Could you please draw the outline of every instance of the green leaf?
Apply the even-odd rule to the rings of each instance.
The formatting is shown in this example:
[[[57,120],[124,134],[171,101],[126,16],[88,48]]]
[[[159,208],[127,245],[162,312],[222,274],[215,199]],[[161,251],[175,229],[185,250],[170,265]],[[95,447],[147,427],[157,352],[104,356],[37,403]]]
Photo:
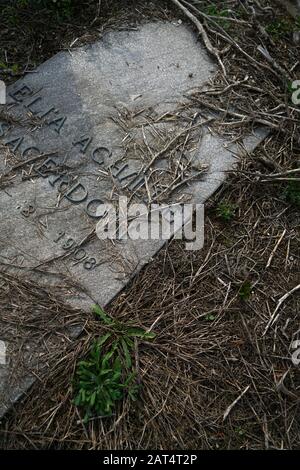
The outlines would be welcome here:
[[[205,317],[206,320],[209,321],[214,321],[216,317],[212,314],[207,314]]]
[[[99,375],[101,377],[102,377],[112,372],[112,369],[102,369]]]
[[[122,368],[122,366],[121,361],[119,357],[117,357],[114,362],[113,368],[115,372],[121,372]]]
[[[153,332],[146,332],[144,336],[144,339],[152,340],[156,338],[156,334]]]
[[[130,368],[132,363],[130,353],[127,345],[124,339],[122,337],[121,342],[124,353],[125,359],[125,364],[127,368]]]
[[[128,387],[133,380],[135,379],[136,375],[136,373],[135,372],[131,372],[127,377],[124,384],[124,387]]]
[[[239,295],[242,300],[247,300],[250,298],[252,291],[252,286],[250,282],[249,281],[245,281],[242,285],[239,291]]]
[[[98,316],[99,316],[102,321],[106,324],[108,325],[112,325],[114,322],[114,320],[107,315],[102,309],[99,305],[94,305],[92,309],[93,313]]]
[[[77,406],[79,406],[81,402],[81,398],[79,393],[75,398],[74,400],[74,404]]]
[[[144,339],[153,339],[156,337],[155,333],[151,332],[146,332],[144,329],[140,328],[129,328],[126,332],[127,336],[132,337],[138,337]]]
[[[106,366],[106,363],[107,365],[109,360],[110,360],[114,353],[114,349],[111,350],[107,353],[104,355],[102,362],[102,365],[105,366]]]
[[[96,398],[96,392],[93,392],[91,396],[90,402],[91,406],[94,406]]]
[[[98,339],[98,344],[99,346],[103,346],[106,341],[112,336],[112,333],[109,332],[107,333]]]

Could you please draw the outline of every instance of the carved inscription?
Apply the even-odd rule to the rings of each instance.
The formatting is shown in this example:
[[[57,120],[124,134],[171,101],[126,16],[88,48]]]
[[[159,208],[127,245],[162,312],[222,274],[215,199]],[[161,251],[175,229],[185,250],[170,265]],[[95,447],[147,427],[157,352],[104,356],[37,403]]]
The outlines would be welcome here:
[[[109,171],[113,178],[118,182],[121,187],[126,186],[126,189],[133,192],[145,185],[145,179],[144,174],[130,168],[130,164],[117,162],[113,163],[108,163],[112,158],[112,150],[104,146],[94,146],[93,137],[87,135],[80,136],[72,141],[72,146],[84,155],[91,159],[91,161],[99,167]],[[78,204],[85,203],[85,211],[92,219],[100,219],[96,215],[97,206],[104,202],[99,198],[89,199],[89,192],[85,185],[77,179],[75,185],[71,176],[64,171],[54,157],[46,159],[43,163],[39,164],[34,167],[35,172],[40,176],[48,179],[50,185],[58,190],[58,192],[63,193],[63,197],[73,204]],[[68,118],[52,105],[44,110],[42,97],[39,93],[43,90],[35,91],[26,85],[22,86],[10,94],[13,106],[22,106],[36,117],[44,120],[43,123],[60,135]],[[3,143],[7,146],[14,152],[19,152],[23,159],[45,154],[42,149],[35,145],[29,145],[26,141],[27,135],[5,139]],[[0,137],[6,137],[11,127],[5,122],[0,122]]]

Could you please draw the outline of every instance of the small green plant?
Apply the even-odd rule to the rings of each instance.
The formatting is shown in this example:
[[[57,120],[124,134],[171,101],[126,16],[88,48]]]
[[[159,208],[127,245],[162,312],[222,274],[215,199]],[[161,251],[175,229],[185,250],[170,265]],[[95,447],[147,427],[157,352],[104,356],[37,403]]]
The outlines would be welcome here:
[[[19,22],[19,17],[17,9],[13,6],[8,5],[4,7],[1,7],[1,15],[3,19],[4,21],[4,19],[12,26],[17,26]]]
[[[291,33],[294,31],[294,27],[291,23],[291,22],[284,19],[279,20],[277,19],[268,24],[265,29],[273,38],[278,40]]]
[[[3,72],[5,72],[7,68],[10,71],[15,75],[16,75],[20,72],[20,68],[18,64],[14,64],[10,65],[11,64],[5,64],[4,62],[0,60],[0,73]]]
[[[287,201],[292,204],[298,207],[300,207],[300,182],[298,181],[289,181],[284,191],[284,196]]]
[[[92,416],[107,417],[112,415],[117,403],[127,395],[132,400],[136,400],[138,396],[139,386],[136,381],[136,372],[132,363],[131,354],[134,347],[134,339],[137,338],[147,340],[154,340],[155,334],[136,327],[126,325],[111,318],[98,306],[94,306],[93,311],[103,322],[109,331],[98,339],[94,343],[86,359],[79,362],[75,375],[74,385],[75,397],[74,401],[75,405],[81,408],[84,414],[84,422],[87,422]]]
[[[239,295],[242,300],[247,300],[250,298],[252,291],[252,286],[250,282],[248,281],[244,281],[239,291]]]
[[[215,316],[212,314],[208,314],[205,316],[205,320],[206,320],[211,322],[215,320]]]
[[[135,397],[135,392],[137,387],[134,383],[134,374],[132,373],[127,377],[125,381],[122,380],[123,370],[122,364],[120,359],[116,353],[116,345],[112,346],[105,354],[104,345],[108,337],[104,336],[94,343],[87,359],[79,363],[77,373],[78,380],[76,385],[77,391],[77,395],[74,402],[78,407],[82,407],[85,413],[84,422],[94,415],[99,416],[111,416],[116,402],[122,399],[126,387],[130,390],[132,398]]]
[[[18,0],[17,2],[17,6],[23,7],[27,7],[29,4],[29,0]]]
[[[236,206],[228,202],[222,202],[224,203],[219,203],[217,207],[217,216],[225,221],[229,221],[234,217],[236,209]]]
[[[230,21],[226,20],[226,17],[230,16],[230,13],[226,10],[220,9],[215,5],[210,5],[204,10],[207,15],[215,17],[215,21],[225,30],[229,30],[231,25]]]
[[[11,71],[15,74],[17,74],[18,73],[20,69],[19,70],[19,66],[18,64],[14,64],[10,67],[11,69]]]
[[[235,432],[237,435],[242,437],[243,436],[246,434],[246,430],[240,427],[237,427],[235,430]]]

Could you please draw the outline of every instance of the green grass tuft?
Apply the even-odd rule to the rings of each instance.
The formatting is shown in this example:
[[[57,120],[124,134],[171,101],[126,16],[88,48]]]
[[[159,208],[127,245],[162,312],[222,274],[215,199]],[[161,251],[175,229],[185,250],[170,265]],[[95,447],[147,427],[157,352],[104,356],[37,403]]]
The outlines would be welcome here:
[[[84,413],[84,422],[86,422],[92,417],[109,417],[114,413],[117,403],[127,396],[132,400],[137,400],[140,387],[136,379],[137,373],[133,365],[131,356],[135,345],[134,340],[138,338],[146,340],[151,340],[155,338],[155,334],[136,327],[128,326],[110,317],[98,306],[94,306],[93,311],[107,327],[109,331],[94,342],[90,351],[85,359],[79,362],[75,373],[74,386],[75,397],[74,402]]]
[[[217,216],[225,221],[230,221],[234,217],[236,209],[236,207],[235,205],[228,202],[223,202],[218,204],[216,214],[217,212]]]
[[[252,286],[250,282],[251,281],[244,281],[239,291],[239,295],[242,300],[247,300],[250,298],[252,291]]]

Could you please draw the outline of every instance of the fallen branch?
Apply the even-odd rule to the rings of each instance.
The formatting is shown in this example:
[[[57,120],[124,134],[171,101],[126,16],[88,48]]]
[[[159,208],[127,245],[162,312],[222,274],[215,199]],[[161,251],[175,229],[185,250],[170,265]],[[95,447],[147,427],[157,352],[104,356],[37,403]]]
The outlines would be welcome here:
[[[224,422],[232,410],[235,406],[245,394],[248,390],[250,387],[250,385],[248,385],[245,389],[237,398],[226,410],[223,416],[223,422]]]
[[[213,46],[201,22],[184,6],[177,0],[171,0],[177,7],[181,9],[186,16],[194,23],[198,30],[209,53],[215,57],[220,65],[222,69],[224,76],[226,76],[226,71],[223,63],[220,57],[219,51]]]
[[[288,369],[283,375],[279,381],[276,385],[277,390],[282,393],[291,398],[295,400],[300,401],[300,397],[295,394],[286,388],[285,384],[284,383],[285,380],[290,371],[290,369]]]
[[[233,46],[259,69],[263,68],[276,75],[281,80],[281,75],[277,73],[277,71],[272,68],[268,65],[257,61],[254,57],[250,56],[247,52],[243,50],[239,44],[221,27],[219,23],[212,18],[212,17],[207,15],[202,11],[198,9],[193,5],[190,5],[187,1],[183,0],[184,3],[189,5],[196,13],[207,21],[213,24],[221,33],[222,39]],[[171,0],[174,1],[176,0]]]
[[[266,268],[269,268],[272,262],[272,260],[280,244],[286,233],[286,229],[284,229],[280,237],[275,245],[274,249],[272,251],[267,263]]]
[[[282,75],[285,79],[286,82],[288,82],[288,80],[291,80],[291,75],[280,66],[276,61],[270,54],[266,47],[263,47],[259,45],[257,48],[257,49],[263,56],[272,66],[274,69],[278,71],[280,75]]]
[[[271,326],[274,324],[278,317],[278,315],[276,318],[276,315],[279,309],[284,302],[289,297],[295,292],[300,289],[300,284],[298,284],[298,285],[284,295],[280,298],[276,307],[264,331],[262,336],[266,336],[265,335],[270,327]]]

